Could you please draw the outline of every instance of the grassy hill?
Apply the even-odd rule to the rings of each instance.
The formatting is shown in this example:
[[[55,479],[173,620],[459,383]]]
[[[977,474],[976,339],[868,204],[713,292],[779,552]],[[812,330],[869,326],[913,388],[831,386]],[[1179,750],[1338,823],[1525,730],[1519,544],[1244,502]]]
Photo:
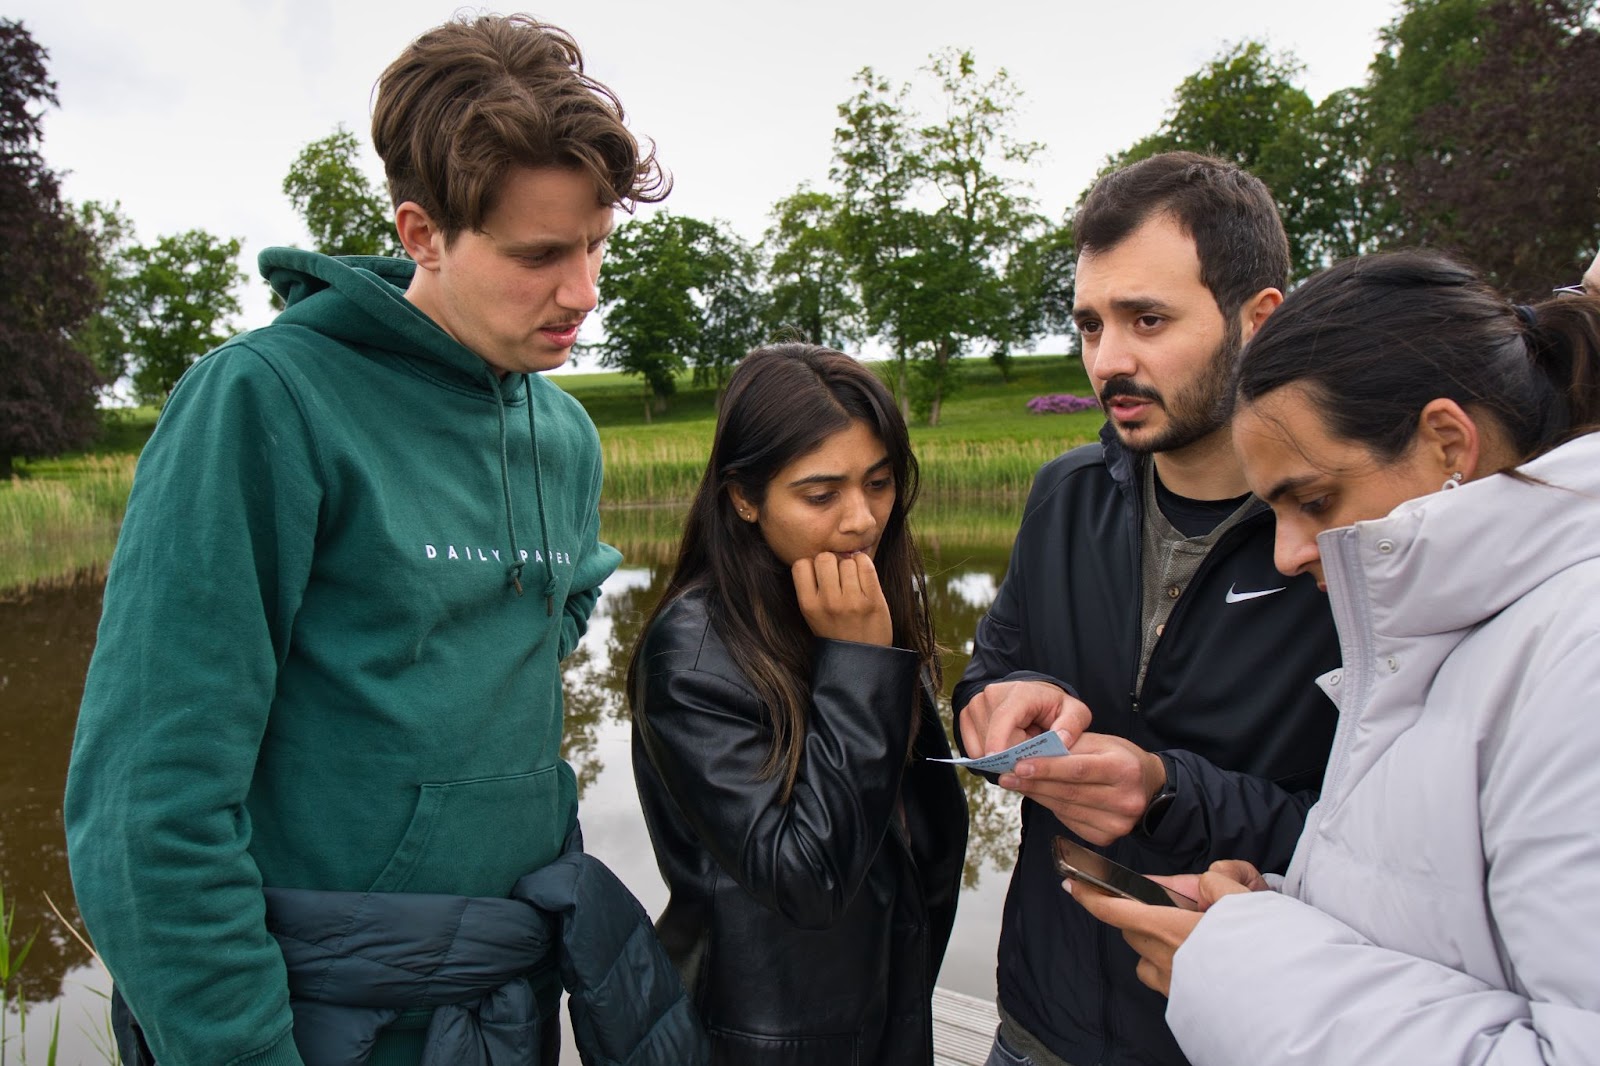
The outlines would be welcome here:
[[[988,361],[971,361],[965,365],[961,390],[946,400],[939,427],[913,423],[912,436],[929,492],[946,495],[1023,492],[1040,464],[1074,444],[1092,439],[1103,420],[1097,411],[1075,415],[1034,415],[1026,407],[1029,398],[1052,393],[1090,394],[1081,361],[1063,355],[1016,358],[1008,380]],[[570,374],[551,378],[582,402],[599,429],[605,450],[607,498],[615,502],[656,502],[687,497],[702,474],[715,420],[715,389],[695,385],[685,374],[666,412],[646,422],[643,385],[636,379],[613,374]]]

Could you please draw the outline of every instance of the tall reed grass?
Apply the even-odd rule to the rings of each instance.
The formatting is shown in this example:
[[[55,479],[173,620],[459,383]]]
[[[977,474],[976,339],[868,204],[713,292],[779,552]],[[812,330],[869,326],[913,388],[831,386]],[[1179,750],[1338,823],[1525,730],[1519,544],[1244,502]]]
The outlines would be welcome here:
[[[136,459],[132,455],[89,456],[58,465],[51,478],[16,478],[0,483],[0,590],[24,586],[95,567],[103,567],[110,558],[131,487]]]
[[[925,495],[956,498],[1025,494],[1039,466],[1064,450],[1061,440],[1048,438],[976,440],[929,437],[915,442]],[[662,504],[690,500],[704,473],[710,438],[679,433],[654,436],[608,436],[602,442],[605,470],[603,502],[609,504]]]
[[[668,503],[690,499],[706,468],[710,442],[710,433],[680,434],[645,435],[602,435],[602,450],[604,469],[603,503],[621,504]]]
[[[0,484],[0,592],[63,579],[80,572],[104,568],[110,559],[131,486],[135,462],[133,455],[87,456],[53,465],[50,477],[16,478]],[[985,516],[1015,512],[1040,465],[1064,449],[1060,438],[951,439],[932,436],[914,442],[922,469],[923,501],[915,526],[926,536],[986,540],[1005,533],[1006,521],[989,522]],[[607,512],[603,534],[610,542],[637,546],[639,556],[659,556],[681,533],[681,513],[704,473],[709,445],[709,425],[702,430],[679,427],[674,432],[605,434],[601,440],[606,471],[602,503]],[[980,523],[990,527],[982,534],[955,534],[958,526],[975,530]],[[939,519],[942,509],[962,518]],[[1005,500],[998,507],[979,501]]]
[[[983,497],[930,494],[923,496],[912,516],[911,529],[926,552],[968,548],[1007,549],[1015,534],[1025,499],[1021,494]],[[675,559],[687,510],[687,501],[667,504],[603,506],[602,510],[601,539],[622,551],[626,564],[665,564]]]
[[[924,494],[944,500],[992,496],[1018,496],[1026,494],[1040,466],[1064,450],[1059,440],[1034,438],[1024,439],[968,440],[932,438],[915,441]]]
[[[27,1001],[18,979],[21,970],[37,938],[37,930],[31,933],[23,941],[15,931],[16,903],[6,904],[4,886],[0,883],[0,1066],[6,1066],[9,1060],[8,1049],[13,1042],[19,1045],[19,1053],[15,1060],[20,1066],[26,1066],[29,1060],[27,1023],[29,1015]],[[57,1006],[53,1016],[52,1030],[46,1053],[46,1066],[56,1066],[59,1048],[60,1010]],[[15,1034],[8,1033],[8,1017],[14,1010],[19,1017],[18,1030]]]

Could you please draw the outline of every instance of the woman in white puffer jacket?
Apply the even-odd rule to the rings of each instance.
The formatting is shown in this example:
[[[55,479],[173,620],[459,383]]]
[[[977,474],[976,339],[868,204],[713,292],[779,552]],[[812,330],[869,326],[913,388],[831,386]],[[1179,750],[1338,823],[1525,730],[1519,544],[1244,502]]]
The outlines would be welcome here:
[[[1600,432],[1600,298],[1564,293],[1533,307],[1509,305],[1465,268],[1435,255],[1400,253],[1344,262],[1292,293],[1241,358],[1234,439],[1252,489],[1273,507],[1278,521],[1277,564],[1285,574],[1312,572],[1329,594],[1341,638],[1343,667],[1318,680],[1342,715],[1320,801],[1312,810],[1288,874],[1274,892],[1247,863],[1221,863],[1180,887],[1210,907],[1202,915],[1114,899],[1073,885],[1078,902],[1122,930],[1141,956],[1140,978],[1170,996],[1167,1021],[1195,1064],[1600,1063]]]

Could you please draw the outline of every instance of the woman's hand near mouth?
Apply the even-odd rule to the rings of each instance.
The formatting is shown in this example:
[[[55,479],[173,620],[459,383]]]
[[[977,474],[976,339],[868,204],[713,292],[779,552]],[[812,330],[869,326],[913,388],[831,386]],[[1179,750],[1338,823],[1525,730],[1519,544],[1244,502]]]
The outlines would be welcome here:
[[[814,558],[801,558],[791,568],[801,612],[812,632],[818,637],[887,646],[893,642],[893,626],[888,607],[869,551],[861,550],[842,556],[833,552],[824,552]]]

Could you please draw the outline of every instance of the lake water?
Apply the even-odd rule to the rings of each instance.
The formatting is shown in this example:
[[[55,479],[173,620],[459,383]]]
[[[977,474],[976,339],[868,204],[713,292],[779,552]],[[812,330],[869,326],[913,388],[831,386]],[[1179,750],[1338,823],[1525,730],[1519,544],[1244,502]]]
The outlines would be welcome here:
[[[0,594],[0,877],[20,938],[39,932],[23,971],[22,987],[32,1008],[27,1019],[29,1061],[43,1062],[53,1017],[60,1014],[60,1064],[105,1063],[108,978],[50,910],[49,900],[76,922],[61,822],[61,803],[74,723],[100,611],[102,579],[87,577],[27,594]],[[610,865],[653,915],[667,902],[636,800],[630,765],[629,726],[622,685],[628,655],[664,585],[681,515],[670,508],[607,511],[604,536],[623,549],[627,561],[607,583],[584,641],[565,666],[566,754],[578,776],[586,849]],[[945,661],[947,689],[965,666],[974,625],[994,595],[1003,572],[1022,501],[1008,499],[958,508],[930,509],[923,544],[938,635],[949,649]],[[992,998],[1000,911],[1014,850],[1018,812],[1014,798],[964,773],[971,812],[971,832],[964,893],[939,984],[974,995]],[[3,1018],[10,1041],[0,1061],[19,1062],[18,1015],[9,1009]]]

